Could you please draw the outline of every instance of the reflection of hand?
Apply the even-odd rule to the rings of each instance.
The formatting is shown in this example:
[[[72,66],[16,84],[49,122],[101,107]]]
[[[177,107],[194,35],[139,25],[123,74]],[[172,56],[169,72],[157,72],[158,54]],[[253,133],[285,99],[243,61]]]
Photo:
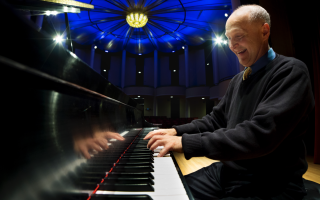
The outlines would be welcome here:
[[[126,139],[122,137],[119,133],[108,131],[98,131],[96,132],[95,132],[93,137],[97,139],[99,139],[103,140],[103,139],[107,141],[106,139],[108,138],[113,139],[121,140],[121,141]]]
[[[176,129],[172,128],[170,129],[160,129],[149,132],[144,138],[144,140],[149,139],[155,136],[156,135],[161,135],[176,136],[177,134]]]
[[[75,139],[75,143],[74,148],[76,152],[80,152],[85,158],[90,159],[91,157],[89,153],[90,150],[95,150],[99,152],[103,150],[102,147],[107,147],[107,141],[104,145],[103,142],[103,141],[88,137],[86,138],[81,138]]]
[[[181,153],[183,152],[182,145],[182,137],[173,136],[165,135],[154,135],[149,141],[147,145],[148,148],[153,151],[154,150],[159,146],[164,146],[162,150],[159,152],[158,157],[162,157],[170,151],[180,152]]]
[[[91,157],[89,153],[89,151],[94,150],[100,152],[109,148],[108,146],[108,142],[107,138],[110,138],[120,140],[124,140],[124,139],[120,134],[113,132],[107,131],[101,132],[103,131],[98,131],[93,134],[93,138],[91,137],[79,138],[75,139],[75,144],[74,148],[76,152],[80,152],[85,158],[90,159]]]

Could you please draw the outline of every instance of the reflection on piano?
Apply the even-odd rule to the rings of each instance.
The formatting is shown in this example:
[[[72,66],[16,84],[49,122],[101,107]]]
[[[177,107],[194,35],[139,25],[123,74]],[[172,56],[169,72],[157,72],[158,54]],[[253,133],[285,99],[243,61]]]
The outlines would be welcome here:
[[[3,20],[2,25],[7,30],[1,35],[3,39],[10,41],[10,45],[1,45],[0,61],[3,78],[1,79],[2,91],[1,105],[4,118],[2,122],[1,144],[2,165],[1,188],[1,199],[11,200],[16,199],[41,200],[68,199],[72,200],[129,199],[193,199],[193,198],[173,157],[154,157],[155,153],[146,148],[147,141],[141,139],[154,128],[143,119],[143,109],[135,102],[89,67],[78,58],[60,45],[53,42],[51,37],[33,28],[30,22],[26,20],[5,4],[1,4],[0,13]],[[107,148],[94,151],[90,148],[90,142],[98,140],[108,144]],[[115,132],[123,136],[124,140],[114,137]]]

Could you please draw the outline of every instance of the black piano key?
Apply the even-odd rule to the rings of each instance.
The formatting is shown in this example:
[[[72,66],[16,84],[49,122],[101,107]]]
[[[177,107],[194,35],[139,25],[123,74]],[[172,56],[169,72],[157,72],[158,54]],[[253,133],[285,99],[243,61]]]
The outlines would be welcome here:
[[[110,166],[110,164],[112,165],[115,164],[115,166],[125,166],[123,165],[130,166],[138,166],[151,165],[152,167],[153,168],[154,168],[153,164],[148,162],[138,162],[128,161],[130,162],[125,162],[113,163],[96,164],[87,164],[84,166],[89,167],[101,167]]]
[[[115,172],[111,171],[113,172],[108,173],[108,177],[117,178],[121,177],[128,178],[149,178],[154,179],[154,176],[149,172],[132,172],[134,173],[126,172]]]
[[[151,165],[147,165],[145,166],[115,166],[113,169],[114,172],[154,172],[154,171]]]
[[[123,184],[113,183],[109,184],[109,183],[104,182],[100,184],[99,189],[100,190],[117,191],[154,191],[154,189],[152,185],[150,184]]]
[[[142,178],[136,178],[120,177],[107,177],[104,182],[109,183],[115,183],[113,184],[117,183],[132,184],[145,184],[150,183],[148,184],[154,185],[154,183],[152,179],[148,177]]]
[[[154,200],[148,195],[109,195],[99,194],[95,194],[91,196],[91,200]]]

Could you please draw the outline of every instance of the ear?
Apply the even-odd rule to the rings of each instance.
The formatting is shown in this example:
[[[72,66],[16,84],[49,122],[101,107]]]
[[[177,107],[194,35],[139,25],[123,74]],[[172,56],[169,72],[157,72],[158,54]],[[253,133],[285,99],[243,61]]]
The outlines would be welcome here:
[[[264,23],[263,27],[262,25],[262,30],[263,38],[268,39],[270,35],[270,27],[268,23]]]

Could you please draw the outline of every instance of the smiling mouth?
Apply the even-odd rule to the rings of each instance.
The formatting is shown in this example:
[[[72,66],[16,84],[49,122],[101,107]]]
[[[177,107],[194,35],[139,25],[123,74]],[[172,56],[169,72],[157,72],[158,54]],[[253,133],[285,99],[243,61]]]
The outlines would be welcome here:
[[[247,49],[244,50],[236,53],[238,54],[242,54],[247,51],[245,50]]]

